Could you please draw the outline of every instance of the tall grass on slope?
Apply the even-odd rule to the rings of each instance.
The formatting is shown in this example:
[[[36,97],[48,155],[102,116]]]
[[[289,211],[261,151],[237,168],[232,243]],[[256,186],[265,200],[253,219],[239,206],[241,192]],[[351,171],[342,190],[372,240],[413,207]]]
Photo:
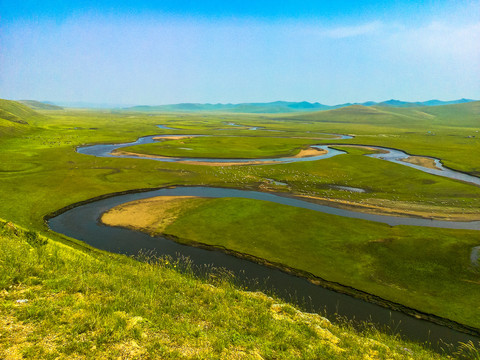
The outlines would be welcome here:
[[[417,344],[407,343],[396,337],[383,334],[373,328],[361,334],[357,333],[348,325],[338,326],[315,314],[304,313],[287,304],[283,304],[263,294],[243,291],[232,286],[227,277],[215,276],[202,280],[194,277],[188,270],[178,271],[180,263],[165,259],[151,259],[142,263],[128,257],[95,252],[86,253],[42,237],[34,232],[24,230],[11,223],[0,221],[0,358],[13,359],[68,359],[112,358],[135,359],[220,359],[387,359],[442,359],[450,357],[434,353]],[[462,351],[467,356],[478,356],[478,350],[468,343]]]

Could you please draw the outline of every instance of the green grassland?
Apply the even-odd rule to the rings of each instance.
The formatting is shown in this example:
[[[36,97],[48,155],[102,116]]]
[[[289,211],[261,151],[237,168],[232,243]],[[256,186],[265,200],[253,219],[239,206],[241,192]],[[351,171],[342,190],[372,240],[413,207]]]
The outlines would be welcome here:
[[[24,230],[13,224],[0,221],[0,232],[0,357],[7,359],[92,359],[147,359],[151,358],[174,359],[320,359],[424,359],[479,358],[478,351],[470,344],[464,345],[451,355],[437,354],[421,346],[381,332],[367,325],[363,331],[355,330],[347,323],[333,324],[319,315],[306,313],[266,295],[239,289],[230,283],[226,274],[219,273],[203,278],[193,276],[187,264],[166,259],[151,259],[147,262],[139,262],[124,256],[74,249],[47,238],[40,237],[34,232]]]
[[[466,213],[473,215],[480,213],[480,188],[460,182],[423,173],[414,169],[363,156],[363,150],[347,148],[349,154],[319,161],[265,166],[235,166],[213,167],[137,159],[99,158],[75,153],[75,147],[84,144],[129,142],[146,135],[165,134],[202,134],[231,137],[230,141],[239,149],[244,141],[250,146],[245,150],[251,157],[284,152],[292,153],[311,143],[366,144],[399,148],[413,154],[435,156],[443,159],[445,164],[459,170],[477,172],[480,168],[479,116],[479,103],[422,108],[348,108],[300,115],[164,114],[79,110],[33,110],[19,103],[2,101],[0,119],[0,217],[65,243],[72,243],[50,232],[43,221],[45,215],[76,202],[119,191],[175,185],[202,185],[271,190],[345,201],[359,205],[375,205],[398,209],[418,208],[444,216]],[[365,223],[357,224],[358,230],[350,228],[350,220],[337,219],[319,222],[310,228],[306,226],[302,238],[311,253],[315,247],[314,234],[326,234],[322,241],[329,243],[315,252],[328,266],[322,276],[367,289],[386,298],[411,304],[426,311],[444,315],[479,327],[478,306],[472,300],[479,291],[478,273],[468,267],[467,247],[477,245],[478,235],[471,232],[429,229],[393,228]],[[210,207],[199,208],[198,218],[192,214],[178,219],[176,233],[187,239],[203,242],[220,241],[229,246],[238,246],[238,238],[220,226],[216,229],[214,238],[200,238],[208,229],[190,235],[188,227],[179,232],[178,224],[199,221],[201,212],[216,214],[238,206],[238,216],[253,216],[254,211],[263,211],[274,219],[277,211],[269,205],[257,203],[248,206],[240,200],[212,202]],[[260,233],[267,245],[276,233],[261,229],[265,217],[256,216],[243,231],[254,242]],[[239,249],[271,260],[280,259],[295,268],[297,264],[287,254],[253,246]],[[287,232],[279,248],[295,247],[300,252],[303,244],[295,241],[295,234]],[[321,133],[355,134],[352,140],[311,140],[324,137]],[[331,185],[340,185],[364,188],[367,193],[353,193],[336,189]],[[266,129],[255,131],[224,125],[231,121],[246,126],[262,126]],[[447,297],[448,291],[466,295],[457,305]],[[204,149],[215,144],[214,136],[200,140]],[[308,252],[304,257],[310,271],[320,271],[308,257]],[[281,217],[285,229],[294,223],[286,217]],[[166,125],[182,130],[161,130],[156,124]],[[270,184],[268,179],[286,182],[286,186]],[[405,260],[393,262],[395,255]],[[308,219],[323,215],[304,215]],[[273,146],[261,148],[262,142]],[[456,273],[447,274],[450,266]],[[98,295],[107,297],[99,288]]]
[[[174,236],[183,242],[193,241],[226,248],[255,256],[311,273],[317,276],[362,290],[425,312],[430,312],[476,327],[480,327],[480,309],[477,304],[480,293],[480,273],[470,263],[470,249],[479,244],[478,231],[449,230],[408,226],[391,226],[363,220],[346,218],[268,202],[246,199],[225,198],[197,202],[182,212],[176,221],[167,227],[163,232]],[[339,229],[348,229],[339,236]],[[341,263],[342,271],[337,270]]]

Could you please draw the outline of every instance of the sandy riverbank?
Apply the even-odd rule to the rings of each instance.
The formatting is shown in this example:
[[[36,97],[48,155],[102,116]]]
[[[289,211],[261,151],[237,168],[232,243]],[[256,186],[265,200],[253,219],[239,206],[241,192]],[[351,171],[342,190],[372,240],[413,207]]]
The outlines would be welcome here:
[[[191,199],[204,199],[194,196],[159,196],[125,203],[112,208],[103,214],[100,219],[103,224],[111,226],[119,226],[143,231],[154,234],[163,232],[167,226],[174,222],[180,213],[187,208],[191,206],[195,206],[196,202],[192,203]]]
[[[273,164],[277,163],[276,161],[262,160],[251,160],[237,161],[225,162],[187,160],[182,160],[180,157],[180,160],[175,160],[175,162],[197,165],[214,166],[231,166],[240,165]],[[328,151],[323,149],[319,149],[310,147],[310,148],[300,150],[300,152],[294,156],[291,156],[291,158],[304,158],[318,156],[326,154]],[[114,150],[111,154],[120,156],[123,155],[141,157],[156,159],[178,159],[174,157],[169,157],[158,155],[141,154],[122,150]]]
[[[346,200],[325,198],[312,196],[292,194],[293,196],[324,205],[337,207],[342,209],[381,215],[415,217],[437,220],[458,221],[480,221],[480,214],[473,210],[470,212],[457,208],[447,208],[437,209],[431,206],[407,202],[393,201],[382,199],[375,199],[369,203],[360,203]]]
[[[355,145],[343,144],[339,144],[337,145],[330,145],[331,147],[338,148],[352,147],[353,148],[359,148],[371,151],[375,153],[385,154],[390,152],[389,151],[382,149],[380,149],[366,145]]]
[[[153,140],[158,140],[156,141],[165,140],[174,140],[187,139],[195,137],[196,136],[181,135],[177,135],[179,136],[161,136],[153,137]]]
[[[401,161],[416,165],[417,165],[432,169],[441,170],[440,168],[436,166],[435,161],[434,159],[428,157],[416,156],[409,156],[408,158],[402,159],[401,160]]]

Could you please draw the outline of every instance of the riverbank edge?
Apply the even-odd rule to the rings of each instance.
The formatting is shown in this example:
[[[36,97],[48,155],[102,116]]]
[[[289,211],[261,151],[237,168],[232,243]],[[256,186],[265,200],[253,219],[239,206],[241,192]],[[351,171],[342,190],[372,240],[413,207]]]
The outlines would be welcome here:
[[[446,169],[467,175],[474,177],[480,178],[480,176],[476,171],[469,172],[456,169],[445,165],[442,159],[427,155],[423,155],[413,154],[401,149],[386,146],[374,145],[357,144],[343,143],[337,144],[319,144],[321,145],[332,146],[332,147],[336,146],[369,147],[379,147],[384,148],[390,150],[402,151],[409,156],[417,156],[431,159],[440,161],[441,165]],[[475,184],[467,181],[449,178],[452,180],[461,182],[466,183],[470,185],[479,186]],[[431,174],[430,175],[438,176],[440,175]]]
[[[480,215],[471,218],[463,216],[457,213],[444,213],[440,215],[428,214],[421,211],[408,211],[405,209],[402,210],[378,205],[368,204],[353,203],[343,199],[330,199],[296,193],[287,193],[268,191],[263,192],[268,192],[285,197],[296,198],[305,201],[334,208],[362,213],[378,215],[393,216],[415,218],[429,220],[464,222],[466,223],[480,221]]]
[[[329,152],[326,150],[320,150],[311,146],[304,148],[295,148],[300,151],[294,155],[280,155],[274,158],[270,157],[242,158],[231,157],[227,158],[231,162],[215,161],[212,160],[222,160],[222,158],[208,158],[195,157],[183,158],[148,154],[126,151],[118,149],[113,150],[110,154],[116,157],[128,156],[132,156],[144,159],[149,159],[156,160],[163,159],[174,162],[192,165],[211,166],[236,166],[259,165],[272,165],[277,164],[276,160],[269,160],[272,159],[291,159],[315,157],[325,155]],[[213,161],[207,161],[204,159],[211,160]]]
[[[391,301],[355,288],[335,282],[329,281],[304,270],[296,269],[280,263],[272,262],[266,259],[243,253],[220,246],[216,246],[179,238],[172,235],[164,234],[163,236],[168,239],[175,242],[212,251],[219,251],[229,255],[244,259],[269,267],[274,268],[289,274],[306,279],[314,284],[336,292],[351,296],[383,307],[389,309],[399,311],[405,314],[474,336],[480,337],[480,328],[478,328],[460,323],[453,320],[417,310],[393,301]],[[173,185],[173,184],[155,188],[145,188],[128,190],[106,194],[71,204],[45,215],[43,218],[46,229],[50,232],[55,232],[47,225],[49,220],[73,208],[116,196],[160,190],[168,188],[185,187],[200,187],[189,185]],[[245,190],[254,190],[235,187],[231,187],[232,189]],[[263,192],[273,193],[271,191],[259,190]],[[281,192],[277,195],[284,195]]]
[[[343,209],[370,213],[374,214],[394,216],[407,216],[416,218],[451,221],[462,221],[467,222],[480,220],[474,217],[472,218],[462,216],[458,213],[447,213],[442,216],[437,216],[430,214],[422,214],[422,211],[418,212],[409,212],[392,208],[369,204],[348,204],[342,199],[328,199],[324,198],[303,196],[307,201],[315,202],[322,205],[326,205]],[[220,163],[212,165],[216,163],[200,163],[196,161],[185,161],[182,162],[190,165],[211,166],[243,166],[270,165],[266,163],[255,164],[252,160],[245,163]],[[377,145],[353,144],[349,143],[321,143],[323,144],[309,145],[308,148],[315,146],[326,146],[336,150],[344,151],[335,147],[361,147],[365,148],[372,147],[380,147]],[[411,154],[403,150],[391,147],[379,146],[389,150],[395,150],[404,152],[407,156],[418,156],[440,161],[444,168],[478,178],[480,177],[470,173],[454,169],[444,165],[441,159],[429,156]],[[180,136],[214,136],[216,135],[193,134],[161,134],[159,135],[147,135],[139,137],[134,141],[138,141],[140,138],[167,135]],[[78,148],[99,145],[103,143],[98,144],[84,144],[75,146],[75,152],[78,152]],[[478,187],[476,184],[469,182],[456,179],[451,180]],[[257,188],[257,191],[278,191],[278,189],[263,189]],[[115,157],[120,157],[114,153],[121,150],[116,149],[110,153]],[[132,155],[141,157],[149,155],[133,153]],[[244,188],[232,187],[237,189],[244,190]],[[293,195],[302,197],[300,193]],[[118,143],[114,143],[110,145],[121,145]],[[256,136],[246,136],[249,137],[258,137]],[[435,176],[440,176],[433,174],[429,174]],[[204,158],[207,159],[215,159],[213,158]],[[284,194],[280,191],[279,194]],[[154,158],[159,156],[152,156]],[[354,137],[354,135],[348,135]]]
[[[449,170],[458,172],[467,175],[475,177],[480,178],[480,174],[476,171],[471,171],[471,172],[459,170],[453,168],[445,165],[442,160],[442,159],[427,155],[418,155],[410,153],[402,149],[379,145],[358,144],[346,143],[322,143],[320,144],[313,144],[308,146],[324,146],[333,147],[337,146],[368,147],[381,147],[390,150],[394,150],[401,151],[410,156],[418,156],[428,158],[435,160],[439,160],[441,164],[444,168]],[[74,146],[76,152],[78,152],[78,148],[99,145],[119,145],[123,143],[85,143],[78,145]],[[196,136],[215,136],[217,135],[203,134],[160,134],[156,135],[150,135],[140,136],[133,142],[137,141],[141,138],[152,136],[172,135],[187,136],[191,135]],[[308,139],[324,141],[328,141],[333,139],[326,139],[310,137],[294,137],[293,138],[304,139]],[[453,180],[458,181],[469,184],[475,186],[479,186],[473,183],[456,179],[450,179]],[[340,136],[350,136],[355,139],[355,134],[344,135],[340,134],[334,134]],[[256,135],[244,135],[244,137],[263,137]],[[292,137],[272,137],[275,138],[292,138]],[[345,141],[350,139],[335,139]],[[228,135],[233,137],[237,137],[239,136],[233,135]]]
[[[245,260],[247,260],[266,267],[272,268],[297,277],[303,278],[315,285],[371,303],[389,309],[401,312],[407,315],[453,329],[473,336],[480,337],[480,328],[462,324],[453,320],[418,310],[358,289],[337,282],[326,280],[307,271],[291,267],[277,262],[273,262],[266,259],[249,254],[229,249],[220,245],[212,245],[178,237],[171,234],[162,233],[153,236],[160,236],[177,243],[211,251],[216,251]],[[125,227],[136,232],[141,230]]]

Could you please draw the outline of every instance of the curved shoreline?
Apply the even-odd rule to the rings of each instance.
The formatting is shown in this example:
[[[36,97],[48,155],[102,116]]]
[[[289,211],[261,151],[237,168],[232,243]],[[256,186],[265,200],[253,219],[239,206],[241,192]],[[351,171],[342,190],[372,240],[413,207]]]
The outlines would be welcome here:
[[[327,280],[310,272],[292,267],[279,262],[274,262],[267,259],[246,253],[230,249],[221,245],[214,245],[179,237],[175,235],[167,233],[161,231],[149,232],[147,228],[137,225],[122,224],[122,221],[112,219],[106,220],[105,215],[117,208],[147,201],[157,201],[163,197],[168,198],[167,200],[174,198],[200,198],[190,196],[158,196],[140,200],[136,200],[118,205],[106,211],[99,217],[98,222],[106,226],[115,227],[119,227],[148,234],[152,236],[159,236],[164,237],[177,243],[211,251],[217,251],[265,266],[276,269],[295,276],[304,278],[314,284],[325,288],[379,305],[383,307],[402,312],[411,316],[424,319],[456,330],[463,331],[475,336],[480,336],[480,329],[462,324],[455,321],[415,309],[347,285],[332,281]],[[476,246],[473,250],[480,250],[480,246]]]
[[[400,160],[402,161],[416,165],[429,168],[436,170],[440,170],[442,169],[437,166],[436,165],[436,161],[440,161],[428,157],[422,156],[409,156],[408,158],[402,159]]]
[[[469,176],[480,180],[480,176],[475,175],[474,172],[469,172],[455,169],[450,167],[443,164],[442,159],[436,158],[432,156],[422,155],[413,154],[401,149],[391,147],[374,145],[357,144],[345,143],[335,144],[323,144],[321,145],[331,146],[348,147],[348,146],[369,148],[378,148],[390,150],[403,152],[408,156],[414,156],[427,158],[440,161],[443,168],[448,170]],[[406,164],[402,164],[400,165],[410,166]],[[458,180],[464,182],[466,181]]]
[[[306,279],[313,284],[324,288],[378,305],[388,309],[395,310],[416,318],[426,320],[439,325],[458,331],[478,337],[480,337],[480,329],[468,325],[462,324],[453,320],[417,310],[401,304],[380,297],[355,288],[326,280],[306,271],[293,268],[280,263],[272,262],[265,259],[248,254],[225,248],[221,246],[216,246],[184,239],[180,239],[172,235],[165,234],[164,237],[179,244],[207,250],[216,251],[278,270],[297,277]],[[52,231],[48,223],[49,220],[70,210],[77,207],[93,203],[97,201],[115,197],[121,195],[141,193],[165,189],[173,189],[185,186],[177,186],[171,185],[166,187],[136,189],[101,195],[90,199],[71,204],[55,211],[44,216],[45,223],[49,230]]]
[[[174,157],[166,157],[133,153],[126,155],[116,155],[113,153],[121,148],[137,145],[152,143],[157,139],[173,137],[204,136],[208,135],[175,134],[177,135],[153,135],[140,137],[135,141],[127,143],[115,144],[101,144],[86,146],[76,146],[76,152],[83,154],[101,157],[117,157],[147,159],[170,162],[178,162],[195,165],[225,166],[242,165],[266,165],[304,161],[314,161],[329,158],[344,153],[344,152],[334,148],[335,146],[340,147],[344,146],[349,147],[362,147],[382,153],[366,154],[366,156],[383,160],[410,167],[432,175],[440,176],[470,184],[476,186],[480,186],[480,177],[475,176],[465,172],[454,170],[443,165],[440,159],[432,157],[420,155],[410,154],[402,150],[388,147],[349,143],[343,144],[325,143],[327,144],[310,145],[310,148],[318,148],[326,150],[327,154],[300,158],[292,157],[245,159],[229,159]],[[411,156],[416,156],[433,159],[440,169],[434,169],[406,162],[402,160]],[[382,155],[383,150],[388,152]]]
[[[427,321],[478,337],[480,337],[480,328],[477,328],[457,322],[453,320],[415,309],[350,286],[324,279],[309,272],[291,267],[277,262],[273,262],[266,259],[245,253],[229,249],[219,245],[211,245],[186,239],[182,239],[170,234],[160,234],[168,239],[180,244],[194,247],[211,251],[216,251],[268,267],[273,268],[294,276],[306,279],[313,284],[324,288],[378,305],[388,309],[398,311],[410,316]]]
[[[213,166],[230,166],[253,165],[270,165],[278,163],[279,160],[270,160],[272,157],[247,159],[248,158],[226,158],[226,160],[234,160],[230,162],[226,161],[213,161],[218,159],[212,158],[196,158],[194,157],[182,159],[182,158],[159,155],[137,153],[116,149],[111,152],[112,155],[123,157],[123,155],[136,157],[140,158],[163,159],[166,161],[170,161],[180,163],[196,165]],[[316,157],[328,154],[328,151],[324,149],[318,149],[313,147],[309,147],[305,149],[301,149],[300,152],[295,155],[282,157],[278,157],[278,159],[304,159],[312,157]],[[210,159],[211,161],[201,161],[204,159]]]
[[[412,209],[408,210],[372,204],[365,204],[353,202],[347,201],[349,200],[324,198],[314,196],[288,193],[275,193],[282,196],[289,197],[300,198],[303,200],[327,206],[351,211],[355,211],[369,214],[373,214],[391,216],[408,217],[429,220],[464,222],[480,221],[480,214],[476,213],[472,213],[470,218],[464,214],[454,213],[429,213],[431,212]]]

